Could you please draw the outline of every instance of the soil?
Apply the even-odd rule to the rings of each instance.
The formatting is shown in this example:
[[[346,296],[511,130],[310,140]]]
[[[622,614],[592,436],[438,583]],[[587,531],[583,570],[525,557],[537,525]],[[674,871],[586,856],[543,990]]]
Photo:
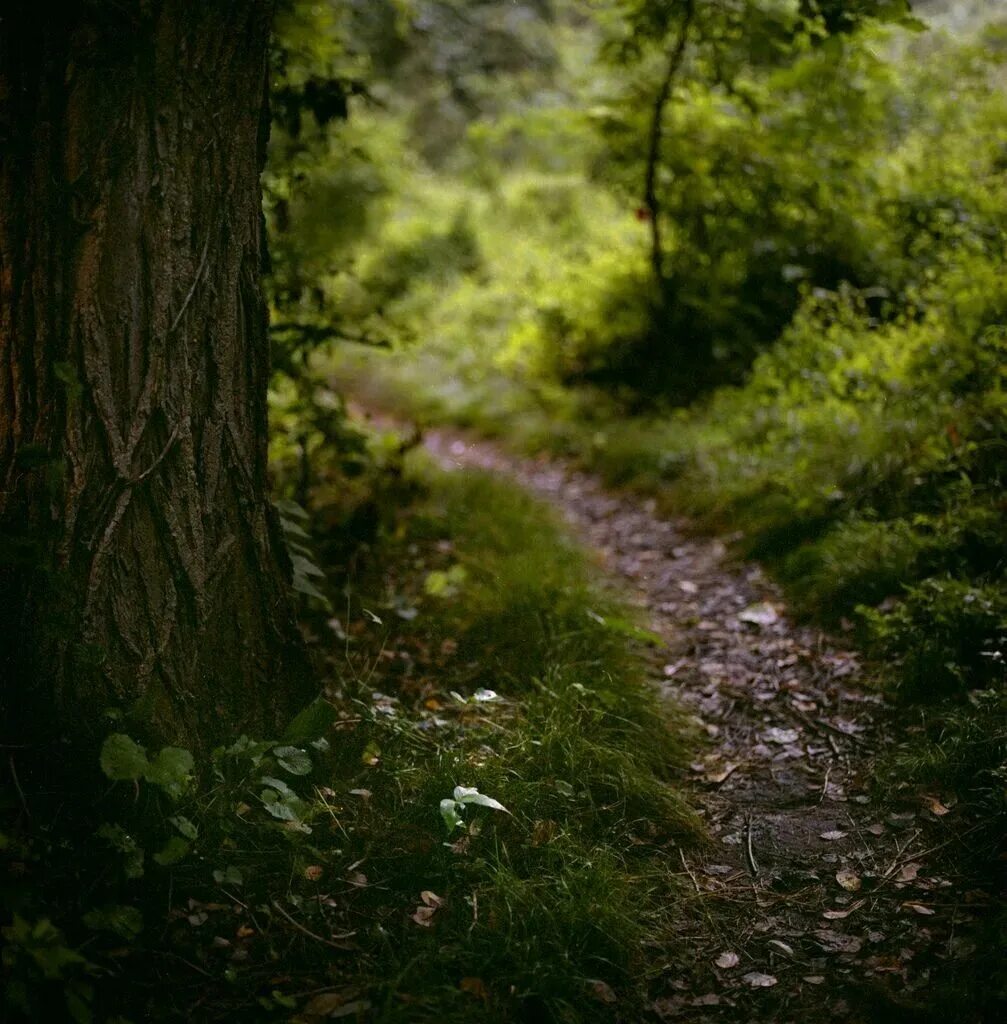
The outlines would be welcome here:
[[[707,827],[711,842],[701,853],[672,850],[670,865],[693,896],[663,977],[656,981],[652,1013],[659,1020],[716,1021],[980,1021],[983,1012],[947,1002],[947,993],[967,978],[988,896],[957,866],[967,862],[972,822],[940,793],[922,793],[878,777],[879,759],[904,724],[868,679],[857,655],[821,630],[792,622],[779,592],[757,566],[738,564],[729,554],[730,539],[697,536],[686,521],[660,515],[655,500],[605,489],[596,478],[553,459],[513,457],[491,443],[433,430],[423,443],[444,467],[478,468],[505,475],[559,507],[576,535],[597,554],[600,565],[663,641],[646,652],[656,686],[691,714],[704,738],[686,786]]]

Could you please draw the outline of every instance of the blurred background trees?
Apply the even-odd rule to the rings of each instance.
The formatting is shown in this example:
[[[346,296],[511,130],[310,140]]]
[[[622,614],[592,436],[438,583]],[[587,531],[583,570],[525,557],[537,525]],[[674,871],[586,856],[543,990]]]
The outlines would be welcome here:
[[[348,98],[348,120],[333,122],[290,203],[292,237],[327,241],[286,254],[278,207],[271,208],[277,259],[327,261],[298,299],[327,327],[389,348],[340,345],[312,362],[316,389],[339,409],[332,381],[372,400],[576,457],[616,482],[659,491],[712,526],[739,531],[743,550],[764,559],[787,585],[796,610],[852,632],[884,658],[903,695],[927,704],[924,734],[934,742],[912,770],[969,776],[1002,809],[1005,703],[1002,691],[1007,533],[1003,501],[1007,356],[1005,12],[1001,6],[968,0],[695,0],[555,0],[550,4],[408,0],[360,5],[342,0],[322,7],[362,88]],[[277,390],[275,454],[292,466],[297,448]],[[274,174],[284,173],[284,134],[274,140]],[[289,316],[290,295],[275,291],[277,316]]]

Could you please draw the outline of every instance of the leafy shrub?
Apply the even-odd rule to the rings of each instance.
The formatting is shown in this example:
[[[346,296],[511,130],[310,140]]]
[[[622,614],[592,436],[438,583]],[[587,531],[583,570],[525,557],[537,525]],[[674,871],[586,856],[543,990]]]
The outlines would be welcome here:
[[[916,697],[931,697],[966,689],[977,689],[1002,680],[1007,649],[1007,594],[1000,588],[976,586],[966,581],[931,578],[909,588],[905,598],[889,613],[864,609],[874,643],[882,655],[898,660],[900,682],[906,693]]]
[[[398,232],[398,239],[382,253],[371,260],[362,273],[361,284],[378,308],[399,298],[421,283],[443,284],[456,275],[472,273],[481,265],[481,257],[469,211],[463,208],[457,211],[446,230],[419,219]]]

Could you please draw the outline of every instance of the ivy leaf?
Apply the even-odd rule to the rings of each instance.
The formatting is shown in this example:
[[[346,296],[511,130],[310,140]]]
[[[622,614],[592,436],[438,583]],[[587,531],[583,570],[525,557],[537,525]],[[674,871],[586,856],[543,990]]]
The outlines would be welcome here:
[[[279,766],[291,774],[299,776],[308,775],[312,769],[312,762],[306,751],[292,746],[275,747],[273,751]]]
[[[105,776],[114,781],[135,781],[143,775],[149,764],[144,748],[126,735],[116,733],[107,737],[103,744],[100,755],[100,766]]]

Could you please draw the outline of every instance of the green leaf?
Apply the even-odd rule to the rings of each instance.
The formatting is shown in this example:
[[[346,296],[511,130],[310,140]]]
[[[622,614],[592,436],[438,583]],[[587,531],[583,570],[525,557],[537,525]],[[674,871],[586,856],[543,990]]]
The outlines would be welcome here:
[[[662,637],[654,632],[638,626],[626,619],[616,616],[610,616],[604,617],[588,609],[587,616],[614,634],[656,645],[664,645],[665,641]]]
[[[285,534],[300,537],[306,539],[310,539],[309,534],[298,524],[286,518],[281,516],[281,525]]]
[[[80,992],[68,988],[65,992],[65,1000],[67,1009],[75,1024],[93,1024],[94,1018],[93,1012],[89,1004],[89,999]]]
[[[279,799],[270,801],[264,801],[266,809],[270,815],[279,820],[293,822],[299,820],[296,814],[289,804]]]
[[[305,742],[322,736],[331,727],[336,717],[335,708],[320,696],[297,714],[288,726],[283,735],[283,740],[292,743]]]
[[[294,576],[292,584],[292,589],[308,596],[314,597],[328,604],[328,598],[304,576],[299,574]]]
[[[188,841],[178,836],[172,836],[162,849],[153,855],[154,861],[162,866],[168,866],[181,860],[189,852],[191,845]]]
[[[281,513],[286,516],[291,516],[298,519],[309,520],[309,514],[300,504],[288,499],[273,500],[274,507]]]
[[[97,829],[97,835],[105,840],[115,849],[123,854],[123,870],[127,878],[140,878],[144,873],[144,850],[140,848],[136,841],[120,824],[105,823]]]
[[[186,749],[174,747],[164,747],[144,773],[146,780],[159,786],[173,798],[181,796],[191,781],[194,762],[192,754]]]
[[[309,577],[311,576],[324,579],[325,575],[324,571],[313,562],[304,556],[297,554],[292,554],[291,559],[294,573]]]
[[[221,752],[222,756],[238,758],[247,757],[255,766],[260,763],[264,754],[275,745],[275,741],[253,741],[246,735],[242,735],[236,742]]]
[[[193,841],[197,838],[198,832],[197,826],[189,819],[180,815],[169,817],[169,822],[186,838]]]
[[[277,778],[269,776],[263,776],[260,780],[261,784],[277,791],[278,797],[295,797],[296,795],[286,782]]]
[[[454,788],[453,798],[458,804],[465,805],[472,804],[510,813],[499,801],[480,793],[477,789],[458,786]]]
[[[453,799],[446,798],[441,800],[440,805],[440,812],[442,817],[449,832],[462,825],[463,821],[459,812],[462,805],[457,804]]]
[[[273,753],[276,757],[278,765],[286,771],[294,775],[301,776],[308,775],[312,769],[312,762],[307,752],[299,748],[291,746],[274,747]]]
[[[108,905],[92,910],[83,915],[83,921],[86,926],[97,931],[109,931],[129,940],[141,933],[143,927],[143,918],[141,913],[136,907],[121,905]]]
[[[230,865],[223,870],[217,869],[213,871],[213,876],[218,885],[223,885],[242,886],[244,881],[242,872],[236,866]]]
[[[72,363],[62,361],[53,363],[53,372],[55,377],[64,385],[67,395],[71,402],[78,401],[83,392],[83,386]]]
[[[114,781],[135,781],[143,775],[149,764],[144,748],[139,745],[128,736],[116,733],[107,737],[103,744],[100,755],[100,766],[106,776]]]

